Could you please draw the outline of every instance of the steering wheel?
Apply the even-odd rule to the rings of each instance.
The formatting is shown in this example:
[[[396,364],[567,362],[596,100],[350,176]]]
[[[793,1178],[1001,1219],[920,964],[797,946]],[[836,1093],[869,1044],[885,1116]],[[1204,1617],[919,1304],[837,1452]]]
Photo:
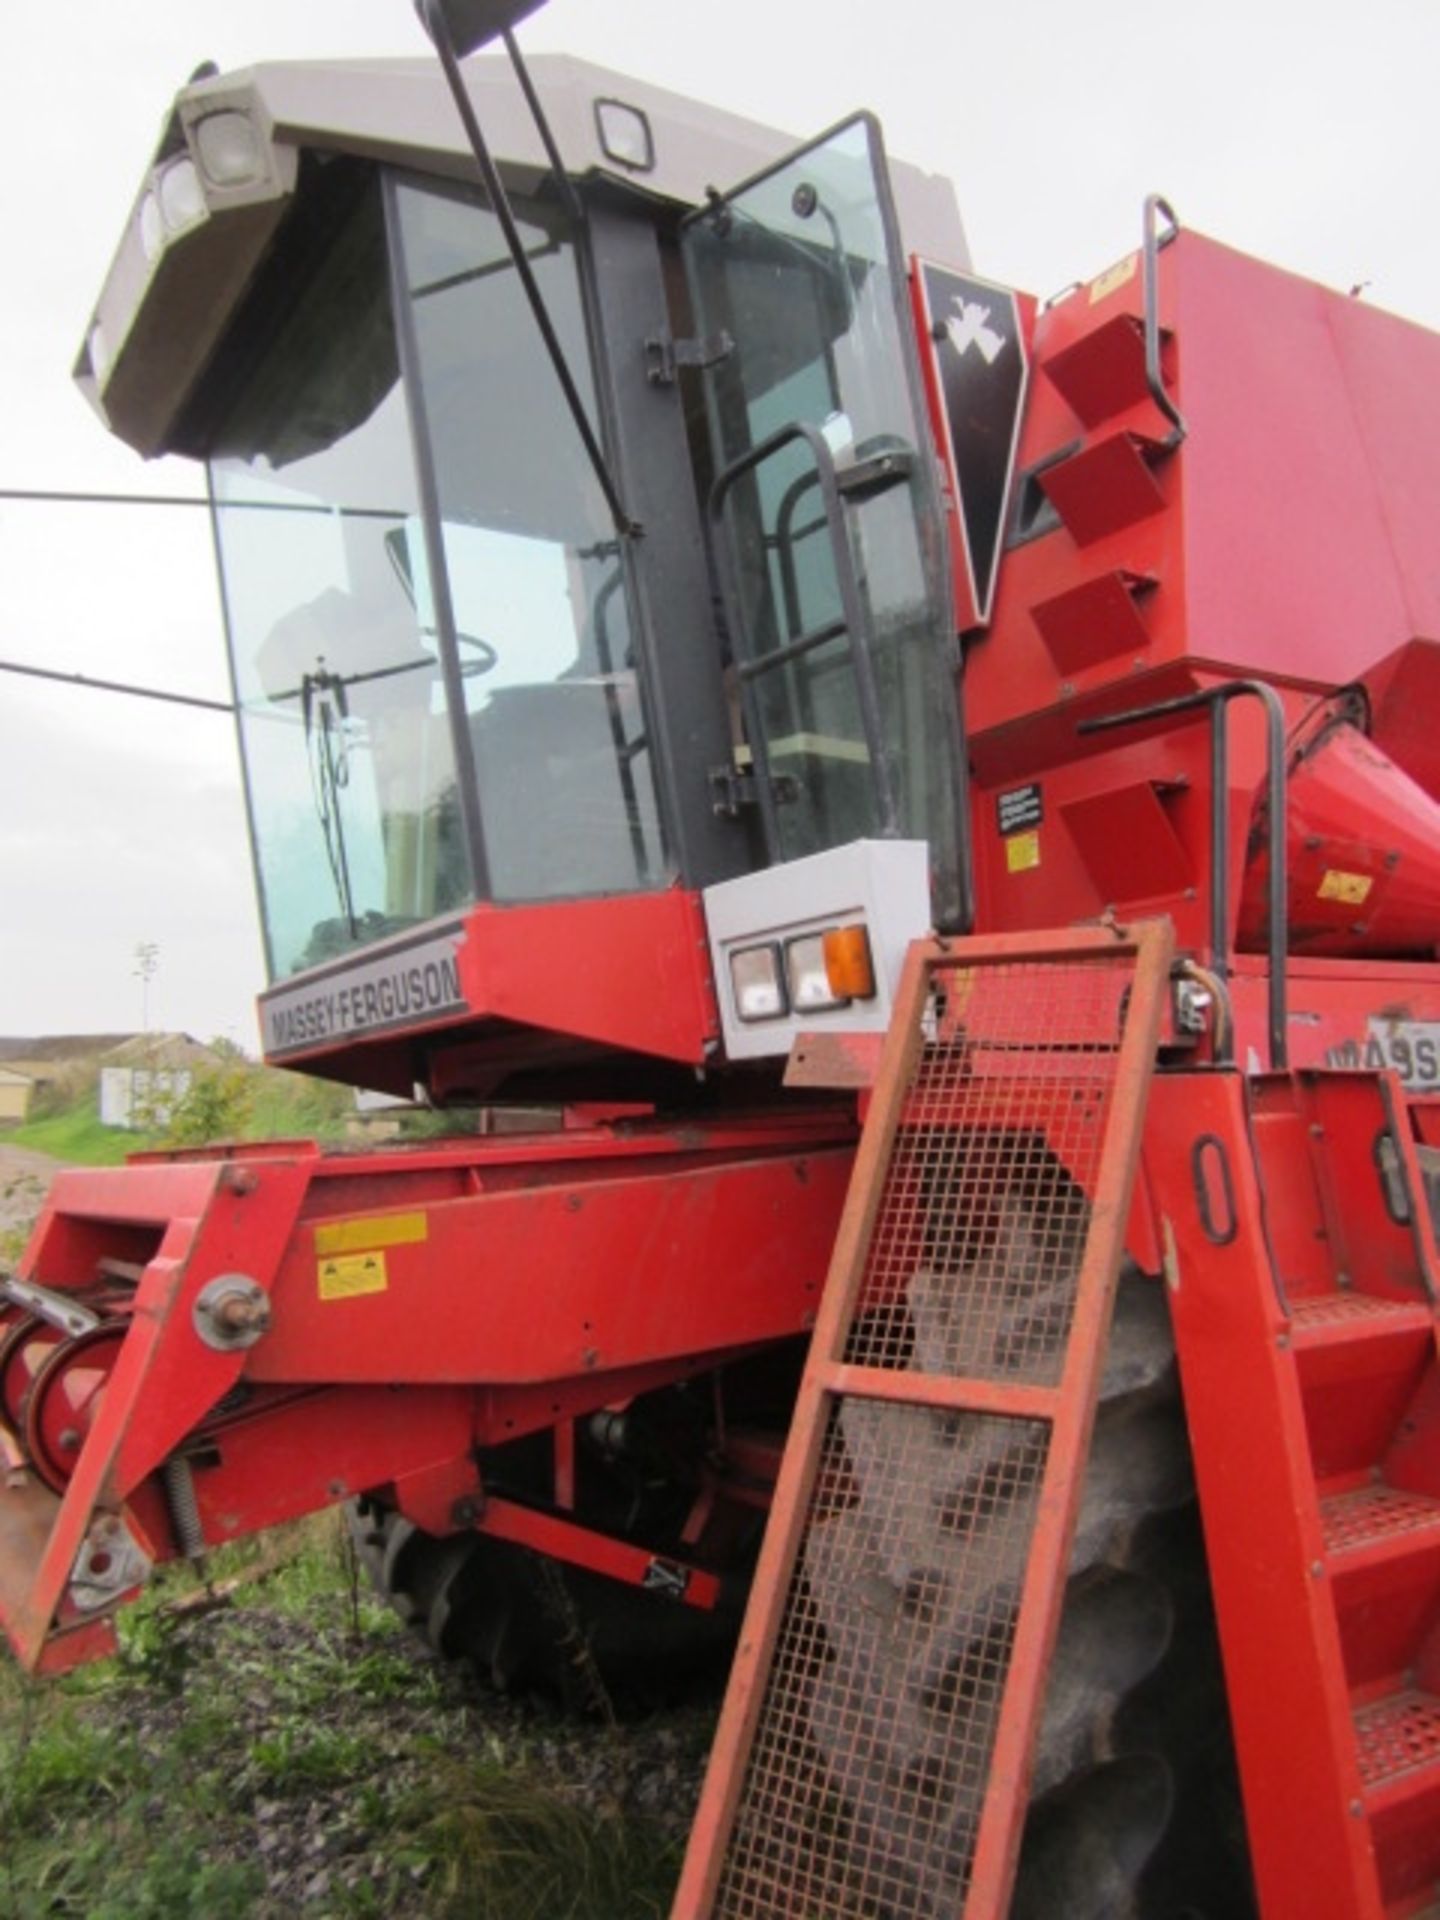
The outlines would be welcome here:
[[[499,657],[495,648],[481,637],[457,631],[456,638],[460,656],[460,674],[463,679],[475,678],[487,673],[497,666]],[[465,649],[471,649],[470,657],[466,658]]]

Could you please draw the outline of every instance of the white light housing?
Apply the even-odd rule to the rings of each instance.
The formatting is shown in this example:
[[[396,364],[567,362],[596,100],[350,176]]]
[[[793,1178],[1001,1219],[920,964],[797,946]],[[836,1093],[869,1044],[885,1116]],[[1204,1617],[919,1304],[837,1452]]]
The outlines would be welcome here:
[[[607,158],[632,171],[650,171],[656,165],[653,137],[648,117],[639,109],[614,99],[596,99],[595,116],[600,145]]]
[[[749,1023],[783,1018],[788,1011],[779,944],[774,942],[734,951],[729,960],[732,987],[736,1011],[740,1020]]]
[[[193,161],[186,156],[172,162],[158,175],[157,192],[163,222],[168,234],[176,234],[195,224],[206,213],[206,201],[198,172]]]
[[[203,175],[214,187],[229,188],[245,185],[260,179],[264,166],[260,144],[254,125],[247,114],[232,109],[209,114],[195,122],[190,133]]]
[[[138,215],[138,228],[142,251],[147,262],[153,263],[158,257],[164,245],[164,230],[158,201],[153,190],[146,193],[141,202]]]
[[[848,1004],[848,998],[836,994],[829,981],[824,950],[825,934],[823,930],[791,939],[786,946],[786,970],[791,1006],[798,1013],[822,1010]]]
[[[109,347],[101,326],[98,321],[92,325],[87,341],[87,349],[91,373],[97,382],[103,382],[109,369],[110,360]]]

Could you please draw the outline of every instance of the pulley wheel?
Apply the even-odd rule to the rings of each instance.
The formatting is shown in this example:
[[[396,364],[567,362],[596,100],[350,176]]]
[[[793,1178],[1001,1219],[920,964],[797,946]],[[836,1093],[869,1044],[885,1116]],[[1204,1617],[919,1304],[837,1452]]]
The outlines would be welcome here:
[[[0,1419],[17,1438],[23,1430],[25,1402],[34,1379],[52,1351],[65,1343],[68,1335],[32,1313],[26,1313],[5,1330],[0,1342]]]
[[[24,1443],[35,1472],[56,1492],[65,1489],[103,1400],[104,1390],[127,1333],[127,1324],[110,1322],[68,1339],[48,1352],[33,1375],[24,1407]]]

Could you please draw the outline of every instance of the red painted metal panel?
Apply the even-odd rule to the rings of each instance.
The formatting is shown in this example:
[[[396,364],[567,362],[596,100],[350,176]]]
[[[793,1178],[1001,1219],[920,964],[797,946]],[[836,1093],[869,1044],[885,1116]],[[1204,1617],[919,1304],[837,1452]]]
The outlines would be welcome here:
[[[719,1031],[699,896],[676,887],[655,893],[515,906],[479,905],[464,915],[458,953],[459,983],[470,1010],[404,1029],[285,1051],[283,1065],[319,1066],[334,1077],[409,1094],[414,1082],[413,1040],[434,1030],[448,1049],[469,1048],[468,1079],[452,1080],[452,1087],[484,1086],[484,1072],[507,1073],[543,1057],[557,1036],[610,1050],[633,1052],[699,1066]],[[321,994],[344,982],[344,961],[310,975]],[[363,948],[356,959],[371,958],[378,948]],[[303,981],[284,982],[287,995]]]
[[[709,1166],[676,1165],[677,1156],[606,1163],[607,1178],[569,1179],[563,1163],[543,1182],[533,1170],[529,1185],[423,1202],[409,1198],[402,1175],[378,1180],[364,1208],[344,1209],[352,1256],[366,1249],[367,1223],[381,1258],[374,1289],[352,1294],[328,1290],[325,1235],[336,1222],[311,1210],[276,1274],[274,1329],[254,1351],[246,1375],[257,1381],[455,1381],[498,1386],[564,1380],[796,1334],[811,1324],[852,1157],[847,1146],[733,1160],[716,1150]],[[413,1238],[394,1243],[380,1207],[414,1213]]]
[[[1055,1626],[1168,973],[1169,933],[1157,924],[1137,934],[1078,933],[1039,940],[923,943],[912,950],[855,1172],[732,1681],[674,1912],[677,1920],[789,1920],[794,1913],[999,1916],[1006,1912],[1027,1798],[1030,1748]]]
[[[73,1359],[87,1427],[60,1495],[26,1471],[25,1429],[12,1406],[0,1503],[0,1625],[25,1663],[103,1649],[108,1631],[95,1620],[124,1596],[118,1589],[77,1607],[72,1574],[83,1542],[113,1512],[152,1560],[179,1551],[157,1470],[183,1455],[206,1541],[224,1540],[382,1485],[418,1524],[443,1532],[458,1524],[455,1501],[480,1496],[473,1451],[646,1392],[812,1324],[853,1152],[853,1122],[839,1110],[798,1110],[672,1127],[630,1122],[523,1138],[470,1139],[367,1154],[321,1154],[310,1144],[232,1158],[221,1148],[126,1168],[62,1173],[21,1265],[24,1276],[107,1315],[103,1378],[91,1378],[102,1348],[87,1336],[46,1338],[47,1370]],[[254,1345],[216,1345],[200,1300],[206,1289],[254,1289],[262,1322]],[[22,1388],[40,1361],[16,1347],[14,1383]]]
[[[1440,611],[1427,531],[1440,511],[1440,441],[1426,430],[1440,386],[1440,338],[1184,232],[1158,257],[1162,369],[1191,429],[1177,450],[1141,460],[1133,442],[1156,438],[1158,417],[1139,380],[1143,272],[1134,257],[1039,315],[1035,337],[1037,374],[1021,445],[1020,539],[1008,549],[991,627],[967,647],[966,712],[974,767],[979,925],[1017,927],[1092,917],[1109,903],[1123,916],[1164,909],[1174,916],[1181,947],[1204,949],[1209,869],[1205,729],[1182,723],[1122,741],[1082,741],[1076,726],[1097,714],[1141,706],[1235,675],[1262,677],[1280,687],[1292,726],[1315,696],[1354,681],[1371,684],[1378,742],[1433,795],[1440,795],[1440,747],[1422,719],[1433,703]],[[1322,951],[1425,952],[1435,917],[1428,853],[1413,836],[1422,804],[1405,821],[1347,819],[1345,806],[1296,831],[1297,945]],[[1098,877],[1064,819],[1146,782],[1167,785],[1166,814],[1187,856],[1161,894],[1152,873]],[[1251,809],[1262,778],[1255,715],[1236,713],[1231,724],[1231,874],[1244,876]],[[1045,816],[1036,847],[1013,861],[990,821],[996,793],[1032,781],[1044,786]],[[1331,871],[1368,879],[1374,914],[1348,911],[1345,886]],[[1355,857],[1341,860],[1302,843],[1318,838]],[[1256,914],[1247,912],[1244,938],[1258,945]],[[1296,804],[1313,774],[1300,764]],[[1123,582],[1148,582],[1134,598]]]

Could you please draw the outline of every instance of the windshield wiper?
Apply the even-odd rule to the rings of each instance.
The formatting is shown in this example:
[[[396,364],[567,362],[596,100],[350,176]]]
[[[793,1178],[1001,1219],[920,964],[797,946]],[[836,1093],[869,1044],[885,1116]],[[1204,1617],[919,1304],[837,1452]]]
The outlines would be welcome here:
[[[300,688],[302,713],[317,813],[329,864],[336,887],[338,902],[352,940],[358,938],[359,930],[354,910],[353,894],[340,795],[349,782],[349,755],[343,732],[349,716],[344,679],[326,670],[322,662],[317,672],[304,674]]]

